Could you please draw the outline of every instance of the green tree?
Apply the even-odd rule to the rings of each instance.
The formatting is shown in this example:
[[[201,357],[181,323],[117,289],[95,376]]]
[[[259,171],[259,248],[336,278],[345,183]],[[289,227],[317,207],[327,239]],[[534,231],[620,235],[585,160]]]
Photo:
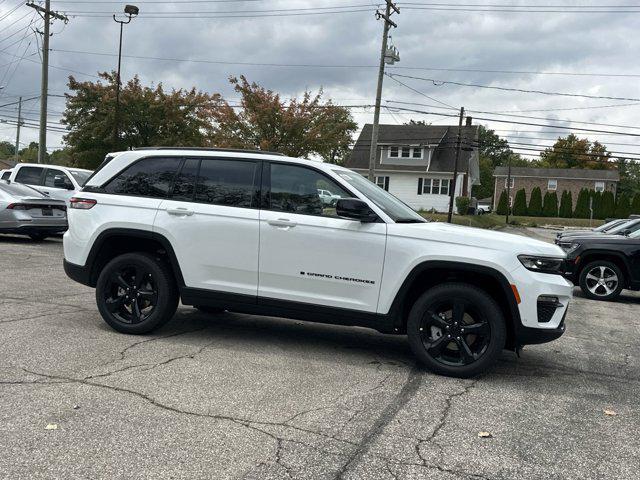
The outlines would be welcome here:
[[[541,189],[538,187],[536,187],[532,190],[529,202],[528,211],[528,215],[537,217],[542,215],[542,200]]]
[[[509,207],[508,206],[508,201],[507,194],[505,190],[503,190],[500,195],[497,208],[496,211],[498,215],[506,215],[508,211]]]
[[[602,207],[602,193],[594,190],[590,190],[589,195],[590,197],[591,207],[593,211],[593,218],[599,218],[598,215],[600,214]]]
[[[634,214],[640,214],[640,193],[636,193],[633,198],[633,200],[631,206],[631,213]]]
[[[575,211],[573,216],[576,218],[589,218],[589,191],[584,188],[580,190],[577,198],[576,203]]]
[[[478,132],[478,143],[479,163],[480,185],[474,185],[472,188],[472,195],[480,199],[494,196],[494,190],[495,180],[493,176],[496,166],[507,166],[510,160],[512,166],[531,166],[528,162],[519,155],[513,152],[509,146],[508,142],[500,137],[492,130],[480,125]]]
[[[608,169],[615,168],[615,164],[605,146],[596,141],[592,143],[587,138],[579,139],[575,134],[571,134],[566,137],[561,137],[556,141],[554,145],[544,150],[540,155],[540,166],[547,168],[577,168],[600,169]]]
[[[617,194],[626,193],[631,198],[640,193],[640,162],[635,161],[622,158],[617,159],[617,165],[620,178],[617,188]]]
[[[543,216],[548,217],[558,217],[558,198],[556,192],[547,192],[545,195],[543,205]]]
[[[64,137],[69,148],[70,160],[77,166],[92,168],[97,166],[108,152],[146,146],[207,146],[207,137],[212,131],[212,112],[219,95],[210,95],[193,89],[165,91],[161,83],[154,87],[143,86],[137,75],[121,87],[120,100],[120,137],[114,140],[115,120],[115,73],[100,73],[101,81],[80,82],[70,75],[68,86],[71,93],[67,94],[66,108],[62,121],[70,132]]]
[[[571,218],[573,213],[572,200],[572,195],[571,191],[563,191],[561,198],[559,210],[559,216],[562,218]]]
[[[293,157],[308,157],[316,154],[331,163],[342,163],[349,153],[353,134],[357,128],[357,124],[353,119],[348,109],[334,104],[331,100],[323,101],[323,91],[313,94],[306,90],[301,98],[293,98],[285,101],[275,92],[264,88],[255,83],[250,83],[244,76],[229,78],[240,98],[240,109],[230,106],[221,96],[213,96],[214,107],[211,111],[213,126],[208,138],[211,145],[223,147],[259,149],[279,152]]]
[[[601,218],[603,219],[610,218],[614,217],[615,213],[615,199],[613,193],[610,191],[605,191],[602,195],[602,201],[600,209]]]
[[[629,197],[626,193],[622,193],[618,195],[616,203],[614,216],[618,218],[628,218],[630,214],[630,201]]]
[[[13,143],[6,141],[1,141],[0,144],[0,159],[9,159],[15,156],[15,146]]]
[[[527,214],[526,193],[524,188],[517,191],[515,195],[512,211],[513,211],[513,215],[518,216],[526,216]]]

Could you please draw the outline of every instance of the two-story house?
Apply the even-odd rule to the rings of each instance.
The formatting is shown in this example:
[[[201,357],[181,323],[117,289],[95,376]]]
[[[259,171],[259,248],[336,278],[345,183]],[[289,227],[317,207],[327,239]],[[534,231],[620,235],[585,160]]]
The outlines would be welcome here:
[[[441,212],[447,211],[449,203],[456,154],[457,126],[437,126],[413,125],[380,125],[375,168],[376,183],[416,210],[435,210]],[[458,171],[455,196],[470,196],[472,186],[479,183],[478,145],[478,126],[463,126],[461,130],[461,148],[458,164]],[[366,123],[345,166],[364,175],[368,175],[372,125]]]

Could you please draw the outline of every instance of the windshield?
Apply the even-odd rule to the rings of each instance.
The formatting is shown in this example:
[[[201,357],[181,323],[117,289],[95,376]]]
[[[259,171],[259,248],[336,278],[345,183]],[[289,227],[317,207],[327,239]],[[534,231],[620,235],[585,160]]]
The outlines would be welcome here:
[[[369,199],[396,223],[423,223],[427,221],[407,205],[380,187],[371,182],[360,174],[346,170],[334,170],[334,172]]]
[[[91,172],[84,171],[78,170],[70,170],[70,172],[76,180],[80,186],[83,186],[91,174]]]
[[[606,223],[601,226],[594,229],[595,232],[605,232],[609,231],[618,226],[624,223],[627,223],[627,220],[614,220]]]
[[[609,234],[618,234],[622,232],[624,230],[630,229],[630,230],[634,231],[638,228],[640,228],[640,220],[633,220],[622,223],[621,225],[620,225],[606,232]]]

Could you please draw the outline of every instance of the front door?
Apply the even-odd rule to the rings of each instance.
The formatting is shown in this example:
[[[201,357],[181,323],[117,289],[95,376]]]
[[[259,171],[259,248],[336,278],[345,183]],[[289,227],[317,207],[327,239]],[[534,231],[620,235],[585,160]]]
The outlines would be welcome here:
[[[176,180],[170,196],[159,206],[154,225],[154,231],[166,237],[172,244],[187,287],[206,290],[210,293],[250,295],[253,299],[257,295],[259,235],[259,215],[257,193],[259,178],[259,162],[254,160],[208,158],[186,158]]]
[[[263,175],[264,204],[260,214],[259,299],[265,298],[344,308],[376,313],[386,242],[386,223],[368,223],[338,218],[335,213],[335,207],[322,201],[319,191],[326,190],[336,197],[349,198],[354,196],[322,172],[306,166],[274,162],[266,165]]]

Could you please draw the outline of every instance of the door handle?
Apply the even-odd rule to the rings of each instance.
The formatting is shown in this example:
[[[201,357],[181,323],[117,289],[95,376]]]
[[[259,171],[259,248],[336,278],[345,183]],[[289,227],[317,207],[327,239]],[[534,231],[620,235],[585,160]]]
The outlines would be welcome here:
[[[194,214],[194,212],[185,208],[167,208],[166,210],[168,214],[172,215],[181,216],[190,216]]]
[[[267,223],[272,226],[279,227],[290,227],[288,228],[294,227],[298,224],[297,223],[287,219],[275,219],[273,220],[268,220]]]

